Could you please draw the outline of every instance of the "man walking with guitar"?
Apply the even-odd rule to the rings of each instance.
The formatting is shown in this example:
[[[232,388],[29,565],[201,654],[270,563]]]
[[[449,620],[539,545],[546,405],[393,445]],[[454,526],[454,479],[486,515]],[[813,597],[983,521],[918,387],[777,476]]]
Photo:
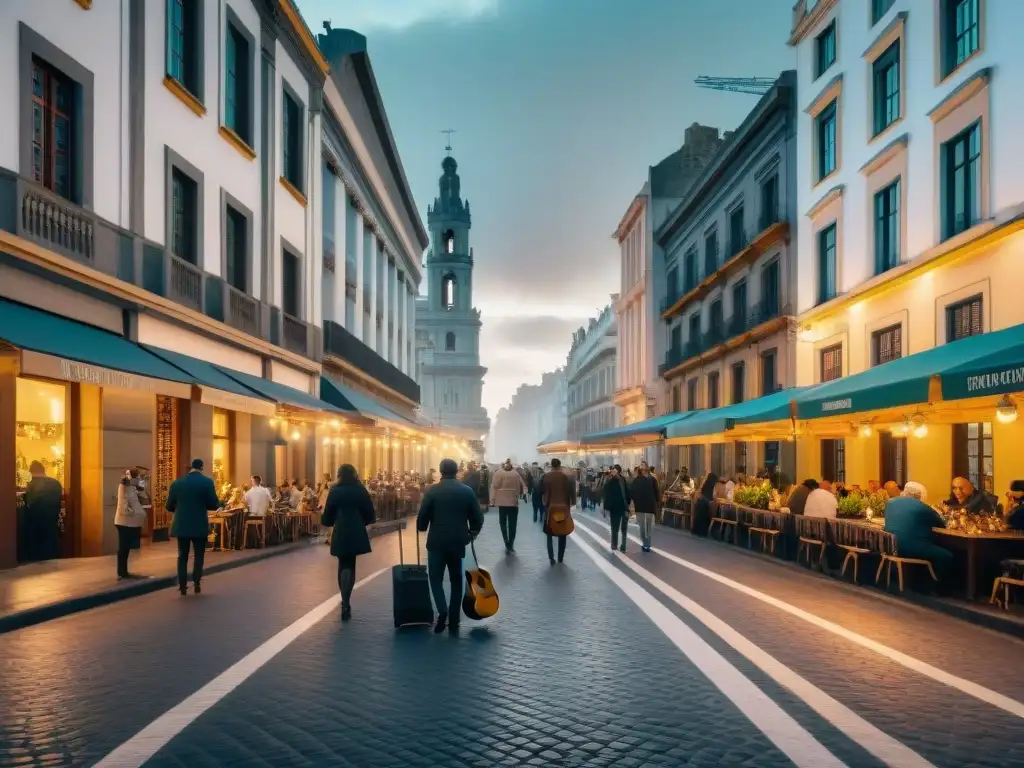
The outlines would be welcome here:
[[[574,526],[570,512],[576,501],[575,481],[562,470],[560,459],[554,458],[551,462],[551,470],[545,474],[541,483],[543,504],[546,513],[544,528],[547,538],[547,549],[551,566],[556,563],[552,537],[558,536],[558,549],[557,562],[563,562],[566,545],[567,536],[573,532]]]

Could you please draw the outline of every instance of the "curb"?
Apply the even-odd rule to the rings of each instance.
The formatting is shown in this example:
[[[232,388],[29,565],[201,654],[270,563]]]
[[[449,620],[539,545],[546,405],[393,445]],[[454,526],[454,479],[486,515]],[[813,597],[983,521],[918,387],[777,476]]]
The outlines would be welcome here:
[[[974,626],[1007,635],[1024,640],[1024,621],[1010,615],[1004,617],[998,614],[973,609],[968,606],[913,592],[905,592],[902,596],[889,593],[870,584],[856,584],[808,569],[794,562],[777,557],[764,556],[759,551],[751,551],[737,545],[720,541],[716,539],[696,537],[686,531],[658,523],[657,530],[668,533],[677,538],[700,542],[753,559],[787,569],[799,574],[827,582],[849,592],[906,608],[941,613]],[[598,518],[590,518],[596,522]]]
[[[177,574],[141,579],[128,585],[114,588],[0,616],[0,635],[73,614],[155,592],[164,589],[177,586]],[[263,550],[259,554],[246,558],[216,563],[204,568],[204,575],[220,573],[297,551],[309,545],[306,541]]]

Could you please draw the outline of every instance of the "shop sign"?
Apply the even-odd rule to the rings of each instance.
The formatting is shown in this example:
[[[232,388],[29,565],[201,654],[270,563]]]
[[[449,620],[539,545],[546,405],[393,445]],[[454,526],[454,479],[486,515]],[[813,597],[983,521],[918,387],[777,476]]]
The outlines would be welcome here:
[[[1024,388],[1024,366],[1017,366],[1003,370],[966,377],[966,392],[975,395],[983,395],[987,393],[1006,390],[1008,388]]]
[[[84,383],[98,386],[151,392],[168,396],[187,398],[190,392],[190,386],[182,383],[162,380],[65,359],[28,350],[23,350],[21,367],[24,374],[79,383]]]
[[[223,409],[263,416],[272,417],[276,414],[276,405],[271,402],[254,397],[250,397],[207,387],[199,387],[200,395],[198,401],[204,404]]]
[[[834,400],[824,401],[821,404],[821,409],[823,413],[827,413],[852,409],[853,405],[852,398],[842,398]]]

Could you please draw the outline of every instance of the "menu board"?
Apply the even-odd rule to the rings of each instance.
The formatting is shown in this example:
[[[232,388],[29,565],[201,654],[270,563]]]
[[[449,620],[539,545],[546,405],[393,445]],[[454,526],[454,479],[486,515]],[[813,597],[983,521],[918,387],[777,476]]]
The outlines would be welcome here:
[[[170,516],[165,509],[165,504],[169,487],[178,474],[178,452],[179,402],[175,397],[157,396],[156,417],[156,465],[152,473],[152,498],[154,517],[154,528],[168,528],[170,524]]]

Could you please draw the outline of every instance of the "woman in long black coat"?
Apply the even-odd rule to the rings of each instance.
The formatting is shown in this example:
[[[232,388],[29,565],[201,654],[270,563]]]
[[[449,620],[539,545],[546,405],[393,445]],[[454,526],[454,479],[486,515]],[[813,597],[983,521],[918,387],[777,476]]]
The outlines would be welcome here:
[[[333,527],[331,542],[331,554],[338,558],[338,580],[342,607],[341,618],[344,622],[351,618],[350,598],[355,584],[356,560],[358,556],[371,552],[371,547],[366,527],[375,521],[375,512],[370,495],[359,479],[356,469],[350,464],[344,464],[338,469],[338,481],[330,488],[321,519],[322,526]]]
[[[711,518],[711,504],[718,477],[713,473],[709,473],[705,479],[700,491],[700,495],[694,503],[692,533],[701,536],[707,536]]]

